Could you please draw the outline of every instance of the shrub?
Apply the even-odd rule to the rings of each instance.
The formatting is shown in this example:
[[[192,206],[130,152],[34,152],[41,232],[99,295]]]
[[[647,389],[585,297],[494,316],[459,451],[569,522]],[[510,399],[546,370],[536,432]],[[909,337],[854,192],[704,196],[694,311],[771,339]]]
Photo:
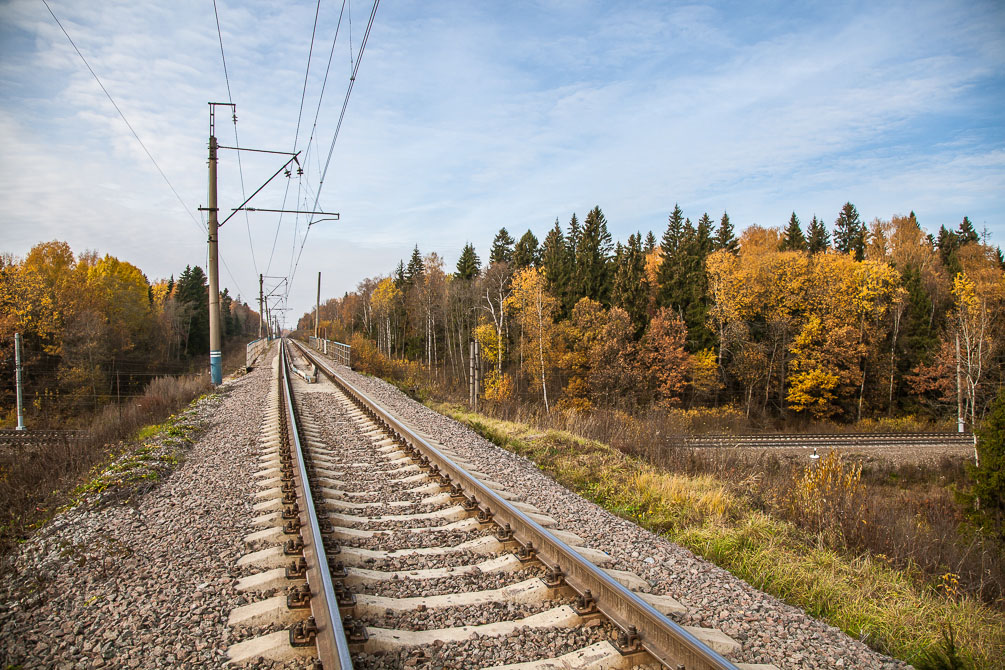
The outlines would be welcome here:
[[[995,400],[979,434],[977,445],[978,464],[974,471],[974,494],[979,507],[979,516],[1001,537],[1005,537],[1005,479],[1005,389],[1003,389]]]

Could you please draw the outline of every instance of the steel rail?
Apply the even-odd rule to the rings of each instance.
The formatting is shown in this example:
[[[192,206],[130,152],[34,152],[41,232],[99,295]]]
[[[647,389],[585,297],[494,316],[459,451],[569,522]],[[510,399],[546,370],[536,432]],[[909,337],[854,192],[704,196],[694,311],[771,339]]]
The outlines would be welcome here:
[[[287,368],[290,364],[284,338],[280,340],[281,380],[285,410],[287,415],[287,428],[297,464],[295,480],[299,498],[303,503],[300,507],[305,560],[307,564],[307,583],[312,587],[311,608],[317,630],[315,642],[320,660],[327,670],[348,670],[352,668],[349,649],[343,628],[311,489],[298,430],[291,383]]]
[[[668,618],[605,572],[585,559],[570,547],[485,485],[336,372],[324,359],[297,343],[299,350],[338,385],[365,406],[374,418],[384,423],[393,434],[421,451],[437,470],[479,503],[503,528],[508,524],[514,535],[526,548],[532,546],[544,564],[559,568],[567,584],[582,595],[589,589],[599,610],[625,632],[632,626],[637,631],[642,647],[657,660],[673,669],[681,665],[690,670],[738,670],[735,665],[711,649],[682,627]]]
[[[779,435],[733,435],[725,434],[680,436],[685,444],[696,447],[725,444],[751,446],[817,446],[831,444],[835,446],[913,446],[968,445],[973,443],[973,435],[969,433],[876,433],[872,434],[801,434]]]

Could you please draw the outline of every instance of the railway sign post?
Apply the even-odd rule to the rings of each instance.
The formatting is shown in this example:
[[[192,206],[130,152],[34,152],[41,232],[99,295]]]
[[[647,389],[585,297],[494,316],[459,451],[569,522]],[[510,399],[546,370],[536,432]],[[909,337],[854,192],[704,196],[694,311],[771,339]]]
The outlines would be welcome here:
[[[15,333],[15,362],[16,384],[17,425],[16,430],[21,431],[25,430],[23,410],[22,385],[22,368],[21,345],[22,339],[20,333]]]

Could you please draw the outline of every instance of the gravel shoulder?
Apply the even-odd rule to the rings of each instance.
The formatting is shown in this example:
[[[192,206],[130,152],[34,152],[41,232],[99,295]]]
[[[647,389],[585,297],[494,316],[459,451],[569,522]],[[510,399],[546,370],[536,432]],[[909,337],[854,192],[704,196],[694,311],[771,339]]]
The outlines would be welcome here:
[[[194,404],[177,419],[198,429],[192,443],[160,435],[149,440],[152,458],[171,453],[178,461],[155,477],[136,479],[126,496],[113,487],[93,487],[74,508],[59,514],[19,549],[0,587],[0,666],[83,668],[99,667],[132,668],[221,667],[228,647],[250,632],[227,628],[229,611],[258,598],[237,593],[233,584],[245,573],[234,566],[245,550],[242,538],[254,529],[252,474],[257,468],[258,435],[271,379],[271,366],[265,363],[246,376],[226,381],[217,393]],[[619,569],[632,570],[650,582],[653,592],[671,595],[690,608],[688,614],[678,617],[680,623],[720,628],[744,645],[736,661],[773,663],[782,668],[904,668],[904,664],[876,653],[862,643],[751,586],[681,548],[607,512],[558,485],[527,460],[496,447],[463,426],[415,402],[384,381],[343,370],[352,381],[418,429],[451,447],[490,477],[501,482],[586,539],[589,546],[609,552]],[[135,457],[135,453],[123,455],[121,463]]]
[[[17,550],[0,587],[0,667],[49,668],[144,668],[221,667],[235,634],[226,624],[230,610],[249,601],[235,591],[236,561],[245,552],[241,538],[249,532],[252,513],[251,477],[258,456],[258,434],[271,376],[270,365],[264,364],[242,377],[225,381],[215,394],[200,399],[176,417],[174,424],[188,427],[195,439],[180,438],[170,430],[155,436],[120,457],[85,490],[77,505],[61,513]]]

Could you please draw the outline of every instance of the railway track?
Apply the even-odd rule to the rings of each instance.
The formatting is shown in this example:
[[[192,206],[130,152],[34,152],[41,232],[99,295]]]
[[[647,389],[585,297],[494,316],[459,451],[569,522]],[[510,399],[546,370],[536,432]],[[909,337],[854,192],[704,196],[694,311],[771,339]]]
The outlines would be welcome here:
[[[612,569],[609,555],[589,547],[570,529],[561,529],[529,501],[483,475],[448,447],[413,429],[343,378],[333,364],[285,340],[274,368],[275,385],[262,431],[263,449],[257,480],[256,531],[245,539],[249,551],[238,563],[255,571],[237,585],[240,591],[259,594],[259,599],[230,613],[230,626],[268,632],[230,647],[230,663],[245,663],[261,657],[276,660],[313,659],[324,668],[444,667],[449,668],[648,668],[725,669],[774,667],[735,664],[726,658],[741,646],[718,630],[677,625],[672,618],[683,606],[668,597],[644,593],[648,585],[635,574]]]
[[[793,448],[835,448],[842,449],[865,448],[902,448],[906,447],[929,448],[959,448],[974,447],[974,437],[972,433],[858,433],[842,434],[831,434],[744,435],[721,434],[689,436],[683,439],[686,445],[697,448],[758,448],[762,449]]]

